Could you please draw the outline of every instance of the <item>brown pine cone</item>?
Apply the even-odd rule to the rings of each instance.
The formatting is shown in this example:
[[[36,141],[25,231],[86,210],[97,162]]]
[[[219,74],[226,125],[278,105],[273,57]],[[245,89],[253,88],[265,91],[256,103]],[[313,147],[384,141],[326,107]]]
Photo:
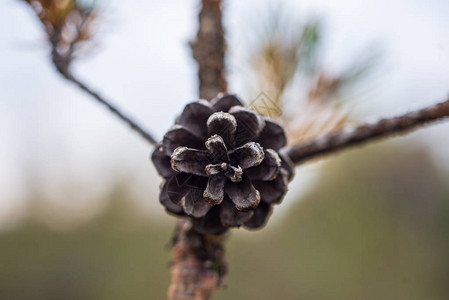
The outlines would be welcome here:
[[[232,227],[258,228],[265,224],[271,211],[271,205],[280,203],[287,190],[288,181],[292,179],[293,169],[289,158],[277,152],[286,145],[286,137],[283,129],[279,124],[244,107],[237,97],[232,95],[225,95],[209,102],[201,100],[188,104],[173,126],[164,136],[162,143],[153,151],[152,160],[164,180],[161,186],[160,201],[167,211],[180,216],[192,217],[194,229],[203,234],[215,234],[223,232]]]

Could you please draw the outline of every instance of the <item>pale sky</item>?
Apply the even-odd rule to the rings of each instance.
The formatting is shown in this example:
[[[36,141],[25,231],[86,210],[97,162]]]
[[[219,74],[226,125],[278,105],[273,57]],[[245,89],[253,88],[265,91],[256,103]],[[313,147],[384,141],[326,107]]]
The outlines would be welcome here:
[[[58,76],[49,62],[48,53],[39,24],[30,9],[17,0],[1,0],[0,6],[0,226],[20,217],[26,206],[27,188],[35,176],[39,177],[39,187],[46,193],[60,195],[57,200],[76,211],[91,203],[93,198],[108,189],[118,173],[132,181],[144,207],[150,207],[160,214],[163,210],[154,199],[160,182],[148,158],[151,148],[135,134],[88,97]],[[356,110],[371,118],[403,112],[442,100],[449,92],[449,2],[444,0],[379,0],[373,1],[337,0],[283,0],[290,11],[304,18],[314,16],[323,18],[326,50],[324,64],[337,71],[346,65],[363,50],[381,44],[383,58],[379,76],[369,87],[364,99],[354,102]],[[186,103],[197,98],[196,67],[187,44],[195,32],[198,1],[177,0],[173,1],[108,1],[107,15],[98,39],[100,43],[96,54],[77,63],[75,69],[90,85],[112,100],[160,138]],[[227,0],[225,22],[231,57],[230,90],[235,93],[245,93],[242,77],[236,65],[244,50],[243,42],[250,23],[257,19],[264,6],[271,1],[249,0],[243,1]],[[448,133],[449,125],[442,125],[418,135],[422,138],[433,136],[437,143],[425,139],[429,146],[439,146],[439,156],[449,152],[448,139],[441,139]]]

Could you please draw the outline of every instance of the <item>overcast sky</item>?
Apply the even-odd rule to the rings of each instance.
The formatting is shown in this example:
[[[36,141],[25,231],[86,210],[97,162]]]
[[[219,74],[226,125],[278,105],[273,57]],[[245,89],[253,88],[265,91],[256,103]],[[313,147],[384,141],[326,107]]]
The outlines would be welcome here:
[[[149,159],[150,147],[136,135],[90,99],[56,74],[48,59],[48,52],[41,29],[31,10],[20,1],[2,0],[0,6],[0,224],[9,222],[20,215],[26,205],[27,187],[35,176],[39,177],[39,184],[44,191],[64,195],[60,199],[74,208],[81,207],[106,190],[117,175],[131,178],[142,201],[155,194],[159,183]],[[355,55],[370,47],[381,45],[383,56],[381,71],[365,98],[355,102],[356,109],[369,117],[402,112],[442,100],[449,92],[449,2],[444,0],[378,0],[374,1],[336,0],[283,0],[290,11],[304,18],[313,16],[323,18],[326,50],[324,63],[332,70],[338,70],[352,61]],[[198,1],[145,1],[130,0],[126,1],[108,1],[107,14],[98,38],[99,44],[96,54],[77,63],[74,71],[161,138],[163,133],[171,124],[186,102],[196,99],[197,89],[196,69],[187,44],[195,33]],[[230,52],[233,58],[241,58],[249,20],[257,20],[263,8],[269,1],[251,0],[242,1],[228,0],[226,6],[225,21]],[[440,153],[449,152],[448,142],[441,139],[449,128],[446,124],[430,132],[439,142]],[[231,92],[245,93],[242,77],[234,68],[230,73]],[[231,66],[239,61],[230,59]]]

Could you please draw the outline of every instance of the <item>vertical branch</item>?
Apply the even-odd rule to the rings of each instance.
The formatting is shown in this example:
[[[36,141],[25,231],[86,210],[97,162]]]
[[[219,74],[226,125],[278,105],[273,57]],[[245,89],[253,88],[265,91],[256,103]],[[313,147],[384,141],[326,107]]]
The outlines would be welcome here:
[[[199,15],[199,29],[195,40],[191,44],[193,55],[198,64],[199,90],[200,98],[209,100],[215,97],[218,93],[227,91],[227,83],[225,77],[225,66],[224,62],[225,56],[225,43],[223,26],[222,21],[222,0],[202,0],[202,8]]]
[[[223,286],[227,268],[224,258],[224,246],[225,234],[217,235],[203,235],[193,231],[190,219],[179,221],[173,237],[173,251],[171,271],[171,284],[168,290],[168,300],[209,300],[217,289]],[[222,22],[221,0],[202,0],[202,5],[199,17],[199,29],[195,40],[191,44],[193,55],[198,64],[199,90],[200,98],[211,100],[219,93],[227,91],[227,83],[225,77],[225,68],[224,61],[225,49],[224,32]]]
[[[206,300],[211,299],[213,292],[223,284],[223,280],[227,267],[224,258],[224,250],[223,243],[225,238],[224,234],[220,235],[202,235],[193,230],[189,219],[185,219],[178,222],[174,235],[173,262],[171,270],[171,284],[168,290],[168,300]]]

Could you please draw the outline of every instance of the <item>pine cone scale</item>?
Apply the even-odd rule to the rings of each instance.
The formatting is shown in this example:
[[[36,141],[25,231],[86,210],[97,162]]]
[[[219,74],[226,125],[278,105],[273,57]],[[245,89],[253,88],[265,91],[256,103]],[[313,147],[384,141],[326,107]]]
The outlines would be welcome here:
[[[223,201],[224,197],[224,191],[226,180],[226,178],[220,175],[214,175],[209,178],[208,181],[206,188],[203,194],[203,197],[210,203],[214,205],[218,205]]]
[[[207,177],[205,167],[209,160],[208,154],[204,151],[200,150],[192,149],[185,147],[177,147],[171,156],[171,168],[177,172],[181,172]]]
[[[208,134],[207,129],[205,125],[209,117],[214,111],[210,106],[208,102],[203,101],[199,101],[188,104],[184,110],[184,112],[177,120],[176,124],[180,125],[185,128],[190,132],[195,135],[203,139],[207,138]]]
[[[238,210],[243,211],[247,211],[256,208],[260,202],[261,199],[259,191],[256,190],[251,182],[248,178],[244,178],[241,182],[236,183],[231,181],[226,183],[225,190],[226,193],[235,205]]]
[[[164,151],[168,156],[171,156],[176,148],[181,147],[185,147],[195,149],[204,149],[204,141],[180,125],[175,125],[165,134],[162,143]]]

